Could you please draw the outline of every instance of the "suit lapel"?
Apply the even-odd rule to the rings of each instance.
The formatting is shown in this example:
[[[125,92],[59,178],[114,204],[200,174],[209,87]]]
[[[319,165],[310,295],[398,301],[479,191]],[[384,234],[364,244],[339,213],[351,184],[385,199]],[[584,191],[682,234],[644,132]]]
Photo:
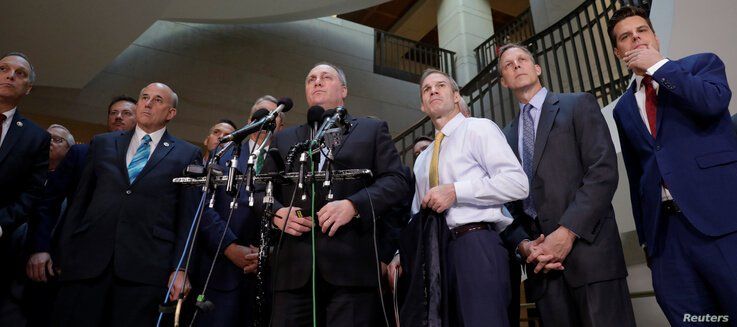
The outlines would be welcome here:
[[[136,178],[133,184],[137,183],[144,178],[144,176],[154,168],[174,147],[175,145],[174,139],[168,134],[168,131],[165,131],[156,148],[150,157],[143,169]]]
[[[559,109],[559,100],[557,94],[552,92],[549,92],[546,97],[541,112],[535,139],[535,145],[533,159],[533,169],[532,176],[534,176],[541,159],[541,157],[547,143],[548,137]]]
[[[509,144],[517,158],[521,163],[519,151],[519,127],[518,127],[520,115],[518,114],[514,120],[510,124],[509,129],[509,133],[507,136]]]
[[[623,102],[621,107],[622,107],[627,115],[629,115],[630,119],[635,126],[634,126],[639,132],[641,136],[648,144],[653,145],[654,141],[652,135],[648,130],[640,114],[639,107],[634,95],[636,90],[637,85],[636,81],[633,81],[631,86],[622,96],[619,101]],[[656,122],[656,131],[658,128],[661,114],[658,114],[658,122]]]
[[[121,171],[122,176],[124,176],[126,181],[130,180],[127,167],[126,161],[127,151],[131,141],[133,134],[133,130],[126,132],[121,132],[116,139],[116,147],[118,162],[118,166]]]
[[[348,131],[342,138],[342,140],[340,144],[333,155],[333,158],[336,158],[343,147],[352,133],[355,129],[358,124],[358,120],[349,115],[346,118],[347,121],[350,121],[350,127]]]
[[[24,133],[26,120],[19,113],[17,109],[16,109],[4,140],[0,148],[0,162],[2,162],[5,158],[11,151],[18,141],[22,139],[22,134]]]

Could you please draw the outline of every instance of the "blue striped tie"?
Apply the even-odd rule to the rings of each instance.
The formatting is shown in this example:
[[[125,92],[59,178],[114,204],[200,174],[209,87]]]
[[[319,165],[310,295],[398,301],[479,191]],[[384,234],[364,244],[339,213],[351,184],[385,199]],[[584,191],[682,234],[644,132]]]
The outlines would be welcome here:
[[[529,103],[524,106],[522,111],[523,129],[523,154],[522,152],[523,169],[528,178],[530,185],[532,185],[533,177],[533,162],[534,154],[535,134],[534,123],[531,111],[534,107]],[[536,210],[534,207],[534,201],[530,192],[529,196],[523,200],[523,208],[524,212],[534,219],[538,216]]]
[[[150,151],[150,147],[151,137],[148,135],[146,135],[142,138],[142,142],[137,149],[135,154],[128,166],[128,171],[130,183],[134,182],[136,178],[145,166],[149,157]]]

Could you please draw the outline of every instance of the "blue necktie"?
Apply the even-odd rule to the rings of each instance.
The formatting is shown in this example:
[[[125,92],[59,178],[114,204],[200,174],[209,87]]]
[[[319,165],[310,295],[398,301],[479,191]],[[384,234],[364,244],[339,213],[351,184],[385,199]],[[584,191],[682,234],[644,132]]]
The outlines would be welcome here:
[[[524,106],[522,111],[523,129],[523,149],[522,154],[523,164],[523,168],[528,178],[530,185],[532,185],[533,175],[533,160],[534,154],[535,134],[534,123],[531,111],[533,106],[529,103]],[[533,218],[537,218],[537,213],[534,207],[534,203],[531,192],[530,192],[529,196],[523,200],[523,209],[526,214]]]
[[[149,157],[150,151],[150,147],[151,137],[148,135],[146,135],[142,138],[142,142],[137,149],[135,154],[128,166],[128,171],[130,183],[134,182],[136,178],[145,166]]]

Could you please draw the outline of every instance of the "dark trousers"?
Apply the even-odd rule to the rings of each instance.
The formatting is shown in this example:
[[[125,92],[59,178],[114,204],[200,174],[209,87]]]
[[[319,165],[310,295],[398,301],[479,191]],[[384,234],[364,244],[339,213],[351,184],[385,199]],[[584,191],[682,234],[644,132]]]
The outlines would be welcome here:
[[[626,279],[617,279],[592,283],[577,287],[571,287],[566,281],[563,274],[554,272],[546,278],[546,288],[543,297],[535,303],[540,313],[542,323],[546,327],[605,326],[621,327],[636,326],[633,311]]]
[[[332,285],[318,277],[316,283],[317,301],[316,305],[317,319],[317,326],[338,327],[346,326],[371,327],[385,325],[383,316],[379,317],[376,313],[380,311],[378,288],[372,287],[344,287]],[[278,291],[274,293],[274,301],[272,327],[292,327],[303,326],[307,327],[313,325],[313,307],[311,282],[303,287],[295,290],[285,291]]]
[[[112,269],[108,268],[102,275],[93,279],[60,283],[60,288],[54,310],[53,319],[54,326],[86,327],[109,326],[129,327],[134,326],[155,326],[158,318],[158,305],[163,302],[166,291],[166,287],[141,284],[123,280],[115,276]]]
[[[51,317],[59,286],[56,279],[51,279],[47,282],[37,282],[28,280],[25,284],[23,296],[23,303],[22,308],[27,320],[26,327],[44,327],[52,325]]]
[[[697,324],[706,325],[703,321],[693,320],[683,321],[690,318],[685,316],[728,315],[729,324],[737,327],[737,244],[737,232],[719,237],[708,237],[697,231],[686,219],[682,213],[663,215],[661,222],[664,231],[662,249],[659,254],[651,259],[652,278],[657,301],[670,323],[674,326],[693,325]]]
[[[508,252],[497,232],[490,230],[478,230],[463,235],[450,241],[448,245],[448,273],[452,316],[456,319],[456,324],[451,320],[451,326],[473,327],[478,326],[508,326],[508,308],[511,296],[509,272],[509,257]]]
[[[223,327],[238,326],[252,326],[254,322],[256,311],[256,298],[255,281],[251,278],[244,277],[245,280],[234,290],[224,291],[213,289],[208,289],[205,297],[214,304],[214,310],[207,312],[198,312],[194,326],[200,327],[219,326]],[[270,307],[270,303],[267,299],[264,304],[266,308]],[[269,315],[269,313],[267,309],[265,322]]]

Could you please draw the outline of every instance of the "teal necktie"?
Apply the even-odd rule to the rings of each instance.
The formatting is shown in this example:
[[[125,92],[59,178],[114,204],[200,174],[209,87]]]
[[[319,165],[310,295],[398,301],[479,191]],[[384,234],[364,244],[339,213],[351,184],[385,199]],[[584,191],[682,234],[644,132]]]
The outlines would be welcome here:
[[[145,135],[142,139],[142,142],[137,149],[135,154],[128,166],[128,172],[130,183],[134,182],[136,178],[145,166],[149,157],[150,151],[150,146],[151,138],[149,135]]]

